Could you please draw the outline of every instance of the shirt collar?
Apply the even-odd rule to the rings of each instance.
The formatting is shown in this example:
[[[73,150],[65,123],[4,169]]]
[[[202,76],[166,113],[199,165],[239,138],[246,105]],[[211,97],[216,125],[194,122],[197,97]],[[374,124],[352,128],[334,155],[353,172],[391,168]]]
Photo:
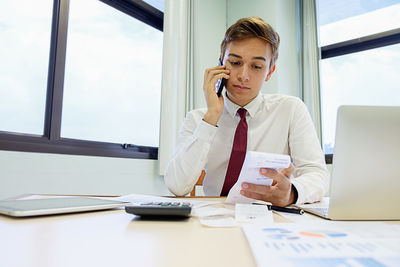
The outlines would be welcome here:
[[[256,113],[260,107],[262,102],[262,98],[261,91],[252,101],[242,108],[245,108],[250,116],[250,117],[254,117]],[[226,95],[226,93],[223,94],[224,100],[224,107],[229,114],[233,117],[235,117],[237,113],[237,110],[242,107],[232,102]]]

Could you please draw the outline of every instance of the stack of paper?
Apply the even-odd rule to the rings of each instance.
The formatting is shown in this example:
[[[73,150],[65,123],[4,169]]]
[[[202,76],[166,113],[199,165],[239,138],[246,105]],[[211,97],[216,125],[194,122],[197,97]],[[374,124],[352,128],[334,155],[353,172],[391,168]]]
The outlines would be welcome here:
[[[254,202],[254,199],[246,198],[240,194],[241,184],[244,182],[262,185],[271,185],[273,180],[270,178],[260,174],[260,168],[265,168],[276,169],[287,168],[290,166],[291,162],[290,156],[286,155],[268,153],[252,151],[248,151],[246,154],[245,160],[242,167],[241,172],[237,181],[230,191],[227,198],[226,203],[250,203]]]

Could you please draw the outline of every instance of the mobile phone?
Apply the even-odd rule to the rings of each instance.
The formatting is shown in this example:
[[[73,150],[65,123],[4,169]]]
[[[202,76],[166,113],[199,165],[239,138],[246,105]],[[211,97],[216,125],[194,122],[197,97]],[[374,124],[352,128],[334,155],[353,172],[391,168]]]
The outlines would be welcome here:
[[[215,86],[216,92],[219,98],[221,96],[223,88],[224,87],[226,83],[226,79],[224,78],[220,79],[219,78]],[[222,66],[223,64],[220,58],[219,60],[219,66]]]

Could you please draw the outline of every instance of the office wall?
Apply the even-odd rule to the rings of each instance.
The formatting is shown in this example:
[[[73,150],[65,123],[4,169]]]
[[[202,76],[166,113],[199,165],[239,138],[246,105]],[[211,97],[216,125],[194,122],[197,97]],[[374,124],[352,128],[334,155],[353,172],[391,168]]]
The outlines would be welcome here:
[[[223,0],[193,0],[192,17],[193,30],[192,35],[192,46],[193,70],[192,74],[193,94],[193,108],[205,107],[206,105],[203,92],[203,82],[205,69],[217,65],[220,52],[220,44],[227,28],[226,29],[227,7],[226,9],[227,1]]]
[[[134,193],[149,194],[166,195],[170,194],[163,181],[163,177],[158,175],[158,161],[154,160],[110,158],[104,157],[81,156],[18,152],[0,151],[0,199],[21,194],[32,193],[84,194],[117,195]]]

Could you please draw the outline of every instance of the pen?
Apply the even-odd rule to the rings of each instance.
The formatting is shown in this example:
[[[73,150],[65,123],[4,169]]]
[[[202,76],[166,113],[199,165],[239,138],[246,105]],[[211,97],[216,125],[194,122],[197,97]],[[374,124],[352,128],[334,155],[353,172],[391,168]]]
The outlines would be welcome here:
[[[282,207],[271,205],[267,205],[269,210],[272,210],[282,212],[292,213],[301,215],[304,214],[304,210],[295,208],[288,208]]]
[[[270,210],[282,212],[286,212],[289,213],[298,214],[300,215],[304,214],[304,210],[302,209],[292,208],[288,208],[282,207],[271,205],[259,203],[254,203],[252,204],[259,205],[266,205],[268,208]]]

